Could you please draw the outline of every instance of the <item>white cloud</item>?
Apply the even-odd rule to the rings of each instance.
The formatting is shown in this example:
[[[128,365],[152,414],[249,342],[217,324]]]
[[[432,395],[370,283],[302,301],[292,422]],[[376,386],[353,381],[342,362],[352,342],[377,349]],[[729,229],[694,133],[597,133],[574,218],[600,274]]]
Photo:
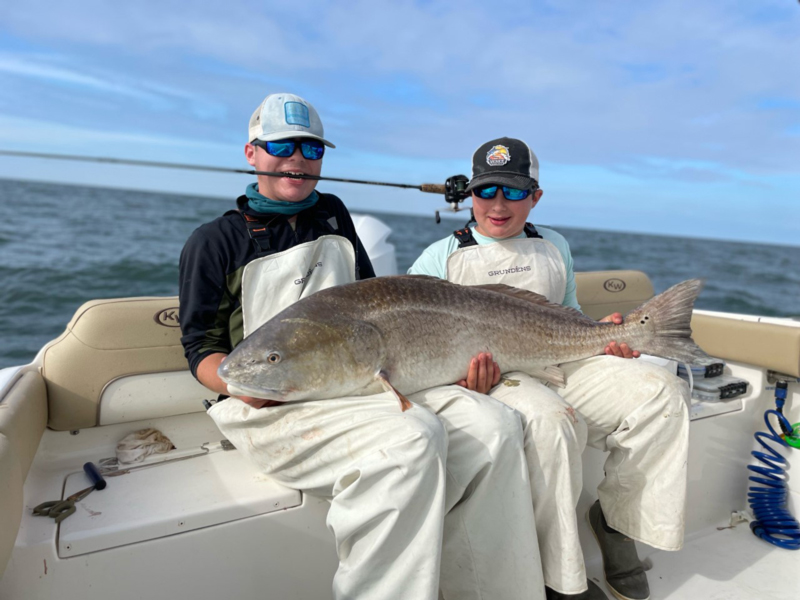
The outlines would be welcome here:
[[[796,192],[796,158],[800,153],[800,116],[792,103],[800,101],[800,36],[800,7],[784,0],[702,3],[679,0],[597,4],[511,0],[503,3],[382,1],[275,3],[268,6],[250,1],[179,3],[173,0],[115,4],[99,0],[77,0],[67,5],[48,0],[0,5],[0,31],[9,34],[0,44],[0,77],[20,87],[0,90],[0,109],[23,124],[49,113],[53,121],[76,127],[76,145],[106,130],[123,140],[172,140],[156,148],[195,148],[194,139],[231,148],[241,143],[245,122],[258,101],[269,92],[290,91],[306,96],[321,112],[327,134],[342,150],[326,167],[373,178],[418,180],[456,164],[469,165],[469,155],[483,140],[511,134],[529,141],[545,164],[573,166],[581,173],[625,174],[646,186],[673,181],[696,186],[745,185],[774,194]],[[772,186],[773,179],[786,175],[790,182]],[[606,179],[630,194],[619,178]]]
[[[88,88],[99,91],[133,97],[152,101],[158,99],[154,95],[117,83],[73,70],[20,58],[7,54],[0,54],[0,73],[26,78],[39,79],[57,83],[63,83]]]
[[[116,130],[84,128],[42,120],[24,119],[11,115],[0,114],[0,145],[5,149],[16,149],[22,151],[37,152],[70,153],[74,148],[84,152],[93,148],[98,150],[93,156],[111,156],[110,152],[119,157],[119,149],[123,147],[127,157],[133,158],[135,154],[143,153],[152,155],[153,148],[163,148],[177,153],[196,152],[200,151],[211,154],[228,154],[233,150],[237,156],[241,154],[241,146],[214,142],[200,138],[180,137],[142,133],[138,134],[123,130]],[[47,140],[47,149],[42,148],[41,140]],[[157,156],[152,160],[160,160]]]

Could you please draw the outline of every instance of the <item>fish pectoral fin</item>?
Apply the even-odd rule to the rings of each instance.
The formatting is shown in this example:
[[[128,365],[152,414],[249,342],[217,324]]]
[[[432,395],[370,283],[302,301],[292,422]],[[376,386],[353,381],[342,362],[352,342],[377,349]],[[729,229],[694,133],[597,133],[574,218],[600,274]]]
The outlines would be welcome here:
[[[528,372],[529,375],[536,378],[547,382],[561,388],[565,387],[566,383],[566,375],[563,370],[556,366],[548,366],[542,369],[535,369]]]
[[[401,409],[403,412],[413,407],[411,402],[391,384],[385,374],[381,371],[376,377],[383,387],[385,391],[393,393],[400,403]]]

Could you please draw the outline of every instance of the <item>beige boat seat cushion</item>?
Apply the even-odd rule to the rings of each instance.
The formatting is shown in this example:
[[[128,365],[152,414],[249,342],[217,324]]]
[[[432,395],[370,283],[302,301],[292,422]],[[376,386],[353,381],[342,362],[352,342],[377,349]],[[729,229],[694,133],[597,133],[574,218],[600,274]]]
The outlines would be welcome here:
[[[749,364],[800,378],[800,328],[769,323],[742,320],[732,317],[695,313],[692,320],[693,339],[710,355],[724,360]],[[653,296],[653,288],[647,275],[639,271],[599,271],[576,273],[578,300],[585,314],[597,319],[617,311],[625,314]]]
[[[641,271],[627,270],[580,272],[576,274],[577,298],[583,312],[594,319],[600,319],[615,312],[625,314],[636,308],[654,296],[654,288],[648,276]]]
[[[18,458],[12,447],[11,443],[5,435],[0,434],[0,479],[3,489],[0,495],[0,512],[3,516],[0,520],[0,579],[3,574],[14,547],[22,515],[23,505],[23,490],[24,478],[21,472]]]
[[[693,339],[709,354],[723,359],[752,365],[796,378],[800,376],[800,326],[784,326],[772,323],[759,322],[695,313],[692,320]]]
[[[23,507],[23,486],[46,425],[47,409],[45,385],[41,376],[36,371],[30,371],[23,374],[13,385],[0,404],[0,497],[0,578],[12,552],[21,520]]]
[[[56,430],[74,430],[97,425],[101,399],[108,386],[114,382],[130,376],[186,371],[187,381],[192,380],[180,341],[177,297],[160,298],[130,298],[91,301],[80,307],[68,324],[65,332],[45,349],[42,372],[47,385],[49,408],[49,427]],[[151,398],[162,403],[170,402],[166,393],[163,398]]]

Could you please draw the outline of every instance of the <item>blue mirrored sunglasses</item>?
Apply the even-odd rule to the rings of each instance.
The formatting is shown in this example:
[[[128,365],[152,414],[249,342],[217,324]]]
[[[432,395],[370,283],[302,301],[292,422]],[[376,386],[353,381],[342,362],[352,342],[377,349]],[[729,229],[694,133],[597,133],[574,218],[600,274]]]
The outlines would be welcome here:
[[[281,157],[289,157],[293,155],[299,143],[302,156],[307,159],[312,160],[319,160],[324,156],[325,147],[323,143],[314,139],[301,139],[289,139],[273,141],[266,141],[256,140],[251,143],[264,148],[266,152],[272,156]]]
[[[531,191],[530,189],[519,189],[506,186],[490,185],[479,187],[473,190],[477,196],[483,199],[491,199],[495,197],[498,191],[498,188],[502,187],[503,196],[510,201],[519,201],[528,197]]]

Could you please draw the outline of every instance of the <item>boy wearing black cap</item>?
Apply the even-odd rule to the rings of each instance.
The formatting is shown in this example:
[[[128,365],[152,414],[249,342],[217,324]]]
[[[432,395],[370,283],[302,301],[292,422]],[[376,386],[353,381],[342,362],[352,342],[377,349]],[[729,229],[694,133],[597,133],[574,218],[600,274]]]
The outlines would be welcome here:
[[[586,577],[578,535],[575,510],[582,486],[581,453],[586,443],[609,453],[605,478],[598,489],[599,499],[586,516],[602,550],[606,580],[613,595],[622,600],[648,600],[647,578],[632,540],[638,540],[660,549],[679,550],[683,540],[688,434],[687,388],[684,382],[661,367],[640,361],[618,360],[640,356],[626,345],[610,343],[606,355],[561,365],[567,376],[566,388],[553,388],[523,373],[508,373],[500,383],[499,367],[485,353],[474,359],[467,379],[460,384],[494,397],[519,411],[525,419],[525,445],[537,531],[548,599],[605,599],[603,592]],[[484,143],[473,155],[472,178],[466,190],[472,194],[474,224],[428,247],[409,270],[410,274],[433,275],[462,285],[505,284],[545,295],[552,302],[579,310],[572,259],[567,241],[555,231],[527,223],[528,215],[544,194],[539,187],[539,163],[533,151],[522,141],[506,137]],[[617,312],[601,320],[620,324],[623,317]]]

